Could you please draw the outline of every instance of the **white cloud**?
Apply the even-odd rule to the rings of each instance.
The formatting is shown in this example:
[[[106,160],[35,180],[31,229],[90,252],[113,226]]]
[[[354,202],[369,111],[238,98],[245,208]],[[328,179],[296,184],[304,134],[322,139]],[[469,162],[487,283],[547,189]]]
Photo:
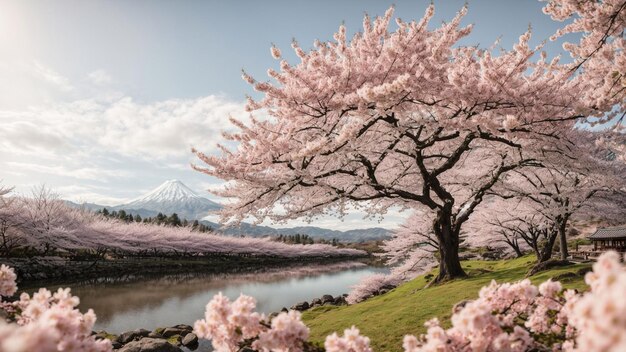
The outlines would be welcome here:
[[[79,204],[86,203],[93,203],[101,205],[112,206],[127,202],[131,198],[125,197],[114,197],[106,195],[108,187],[88,185],[69,184],[71,185],[59,186],[54,188],[54,191],[63,199],[69,200]]]
[[[0,111],[0,130],[7,138],[0,142],[0,148],[11,153],[32,150],[54,150],[59,152],[63,149],[72,148],[76,150],[90,151],[96,148],[103,148],[112,153],[127,156],[131,155],[147,159],[162,159],[168,157],[181,157],[190,155],[190,147],[194,146],[206,152],[214,152],[221,130],[232,128],[228,120],[229,115],[243,116],[243,104],[230,101],[214,95],[195,99],[174,99],[146,104],[136,102],[130,97],[115,98],[106,100],[86,99],[22,111]],[[186,162],[177,162],[179,167]]]
[[[69,91],[73,90],[73,87],[68,79],[52,69],[35,60],[32,62],[32,66],[33,74],[37,76],[54,85],[63,91]]]
[[[104,85],[109,84],[112,82],[112,78],[106,71],[102,69],[98,69],[88,74],[87,77],[91,82],[97,85]]]
[[[53,175],[83,180],[96,180],[116,178],[124,177],[129,175],[129,173],[123,170],[110,170],[93,167],[83,167],[71,168],[64,166],[54,166],[31,163],[17,162],[9,161],[4,164],[14,170],[28,171],[46,175]]]
[[[67,141],[64,137],[63,132],[43,121],[40,124],[35,121],[21,120],[12,118],[13,114],[7,114],[0,112],[0,133],[3,137],[0,141],[0,150],[10,151],[16,154],[20,154],[30,152],[38,152],[43,153],[51,151],[60,151],[68,147]]]

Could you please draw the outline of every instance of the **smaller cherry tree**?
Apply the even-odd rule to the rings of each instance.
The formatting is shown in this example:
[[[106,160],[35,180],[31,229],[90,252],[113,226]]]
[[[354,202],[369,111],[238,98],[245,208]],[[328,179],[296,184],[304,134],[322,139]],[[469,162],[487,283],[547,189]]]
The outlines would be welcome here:
[[[24,238],[20,234],[18,229],[23,222],[22,214],[18,207],[19,199],[11,196],[12,188],[9,188],[0,186],[0,254],[4,256],[9,256],[18,248],[25,244]]]
[[[567,230],[573,217],[577,215],[596,214],[602,204],[626,198],[624,191],[626,171],[625,165],[611,157],[611,152],[595,143],[596,133],[582,130],[572,130],[559,142],[563,145],[557,150],[544,150],[541,159],[542,167],[517,169],[508,174],[492,192],[496,196],[509,199],[515,210],[506,210],[503,218],[497,215],[503,211],[496,210],[494,219],[487,222],[497,222],[501,230],[518,235],[537,252],[533,243],[536,239],[537,230],[542,233],[547,243],[540,256],[540,262],[550,258],[555,239],[559,240],[559,249],[563,260],[568,258],[567,237]],[[611,207],[604,206],[604,211],[596,215],[608,220],[624,218],[625,212],[620,203],[612,203]],[[503,208],[505,203],[495,201],[495,208]]]

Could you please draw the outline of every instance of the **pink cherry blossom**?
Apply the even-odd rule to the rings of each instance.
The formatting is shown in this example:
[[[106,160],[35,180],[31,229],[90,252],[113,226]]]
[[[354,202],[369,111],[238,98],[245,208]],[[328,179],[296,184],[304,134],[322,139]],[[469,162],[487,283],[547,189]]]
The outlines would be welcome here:
[[[12,296],[17,291],[17,287],[16,282],[17,277],[13,269],[3,264],[0,267],[0,296]]]

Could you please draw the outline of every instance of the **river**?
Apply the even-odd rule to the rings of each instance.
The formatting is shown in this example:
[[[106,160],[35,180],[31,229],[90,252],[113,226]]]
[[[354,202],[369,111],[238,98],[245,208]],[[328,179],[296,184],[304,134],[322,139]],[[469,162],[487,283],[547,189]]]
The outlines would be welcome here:
[[[257,299],[257,311],[268,314],[302,301],[310,301],[325,294],[338,295],[349,292],[350,288],[364,277],[373,273],[386,272],[385,268],[369,266],[356,262],[325,265],[287,266],[277,269],[259,269],[254,272],[229,274],[204,274],[186,273],[174,275],[143,277],[105,278],[83,282],[76,282],[63,285],[72,287],[72,293],[81,298],[80,311],[93,308],[98,318],[94,330],[105,330],[111,333],[118,333],[139,328],[152,329],[180,324],[191,324],[203,317],[206,304],[218,291],[234,300],[241,293],[253,296]]]

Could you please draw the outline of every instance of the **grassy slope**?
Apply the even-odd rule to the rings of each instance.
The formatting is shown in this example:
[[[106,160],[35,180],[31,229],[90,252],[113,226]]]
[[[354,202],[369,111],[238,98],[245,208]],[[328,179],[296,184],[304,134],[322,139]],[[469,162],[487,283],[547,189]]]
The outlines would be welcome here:
[[[335,331],[342,333],[344,329],[354,325],[360,329],[361,333],[371,338],[371,343],[375,351],[401,351],[402,337],[406,334],[419,334],[425,332],[424,322],[437,316],[444,325],[448,326],[452,306],[459,301],[476,297],[480,288],[494,279],[498,282],[509,282],[523,279],[534,262],[531,256],[521,258],[503,261],[467,261],[462,264],[470,276],[466,279],[457,280],[438,286],[425,288],[426,280],[421,276],[385,294],[355,305],[338,307],[326,306],[307,311],[303,315],[305,322],[311,329],[311,339],[322,343],[325,337]],[[532,282],[537,284],[557,275],[568,272],[574,272],[590,264],[578,264],[542,272],[531,277]],[[584,290],[586,286],[580,277],[563,283],[565,287]]]

